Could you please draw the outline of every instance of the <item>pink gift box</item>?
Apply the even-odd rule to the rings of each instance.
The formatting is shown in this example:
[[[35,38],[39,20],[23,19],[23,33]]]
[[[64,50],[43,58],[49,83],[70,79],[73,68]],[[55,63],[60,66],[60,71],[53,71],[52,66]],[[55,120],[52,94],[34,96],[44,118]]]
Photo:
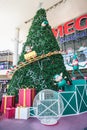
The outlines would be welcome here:
[[[19,89],[19,102],[20,106],[26,107],[24,106],[30,107],[31,105],[31,89]]]
[[[72,77],[72,80],[76,80],[76,77]]]
[[[33,88],[29,88],[25,89],[19,89],[19,100],[18,104],[20,104],[20,106],[26,107],[24,106],[28,107],[31,107],[33,103],[34,98],[36,94],[36,90]]]
[[[87,80],[87,76],[85,76],[84,79]]]

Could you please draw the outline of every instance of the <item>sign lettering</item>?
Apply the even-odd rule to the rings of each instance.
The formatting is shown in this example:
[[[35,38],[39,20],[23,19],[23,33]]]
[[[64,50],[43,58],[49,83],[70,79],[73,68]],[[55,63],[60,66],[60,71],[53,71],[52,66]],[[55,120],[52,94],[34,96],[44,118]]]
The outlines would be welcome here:
[[[86,14],[84,15],[83,15],[75,19],[71,20],[67,22],[63,25],[58,26],[55,30],[53,27],[52,31],[55,37],[63,37],[68,35],[73,34],[77,31],[75,30],[80,31],[87,29],[87,14]],[[81,24],[84,19],[85,21],[85,23],[83,25]]]

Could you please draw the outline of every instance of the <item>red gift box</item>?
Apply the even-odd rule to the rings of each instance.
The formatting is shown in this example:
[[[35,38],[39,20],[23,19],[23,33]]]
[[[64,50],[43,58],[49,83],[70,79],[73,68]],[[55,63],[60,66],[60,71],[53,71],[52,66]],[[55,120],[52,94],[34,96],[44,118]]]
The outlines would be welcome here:
[[[1,111],[2,112],[6,113],[6,108],[10,107],[10,108],[15,106],[15,96],[3,96],[2,98]]]
[[[11,108],[6,108],[6,115],[5,113],[6,118],[14,118],[15,116],[15,108],[13,107]]]
[[[33,101],[36,94],[36,89],[35,88],[31,88],[31,107],[33,105]]]
[[[26,107],[24,106],[31,107],[33,103],[33,100],[36,94],[36,90],[33,88],[28,88],[30,89],[26,88],[28,89],[19,89],[19,102],[20,106]]]
[[[26,107],[24,106],[30,107],[31,105],[31,89],[19,89],[19,102],[20,106]]]

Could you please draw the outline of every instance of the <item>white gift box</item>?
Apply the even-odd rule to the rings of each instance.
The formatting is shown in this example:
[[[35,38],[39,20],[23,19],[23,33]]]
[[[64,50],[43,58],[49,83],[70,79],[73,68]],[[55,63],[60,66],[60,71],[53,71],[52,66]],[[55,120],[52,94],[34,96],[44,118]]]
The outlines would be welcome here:
[[[15,110],[15,119],[28,119],[30,116],[29,111],[29,107],[17,107]]]

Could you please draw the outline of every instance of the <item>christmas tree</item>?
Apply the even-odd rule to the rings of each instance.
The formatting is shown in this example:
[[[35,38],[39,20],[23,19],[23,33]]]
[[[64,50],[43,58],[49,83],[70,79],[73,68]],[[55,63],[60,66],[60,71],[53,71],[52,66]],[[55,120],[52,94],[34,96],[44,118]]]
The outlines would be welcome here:
[[[18,66],[22,66],[18,68],[17,69],[13,75],[13,76],[10,82],[8,90],[8,94],[18,94],[18,90],[21,88],[32,88],[32,87],[36,88],[37,92],[42,91],[40,90],[47,89],[57,90],[59,89],[55,86],[54,85],[53,79],[54,75],[59,74],[62,72],[64,78],[66,75],[67,79],[66,80],[70,81],[70,76],[65,68],[63,58],[60,52],[60,49],[58,45],[57,41],[52,32],[51,26],[49,24],[46,17],[46,11],[43,9],[39,9],[36,14],[34,18],[31,26],[29,30],[26,42],[24,44],[22,52],[19,58],[18,65]],[[26,58],[26,54],[29,54],[31,51],[32,53],[31,58]],[[31,55],[27,55],[29,56]]]

